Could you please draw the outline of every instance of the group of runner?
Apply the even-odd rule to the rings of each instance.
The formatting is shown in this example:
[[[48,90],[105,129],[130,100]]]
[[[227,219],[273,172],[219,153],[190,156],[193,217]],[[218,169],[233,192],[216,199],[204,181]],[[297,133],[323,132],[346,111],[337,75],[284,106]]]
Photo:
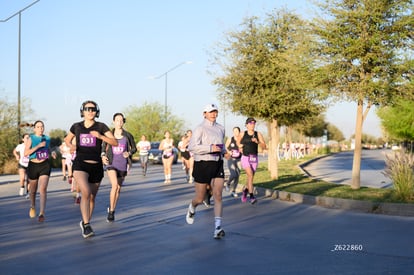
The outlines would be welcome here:
[[[90,224],[95,206],[95,199],[106,170],[111,186],[107,220],[112,223],[115,219],[115,211],[122,185],[132,164],[132,156],[139,148],[142,171],[145,177],[147,171],[148,153],[151,145],[143,134],[140,142],[136,144],[132,135],[123,128],[126,119],[122,113],[115,113],[113,117],[114,129],[110,130],[106,124],[96,121],[100,114],[99,104],[91,100],[81,103],[80,114],[83,120],[72,125],[64,140],[64,144],[68,149],[71,161],[71,172],[70,176],[76,184],[81,197],[80,204],[81,220],[79,224],[84,238],[89,238],[95,234]],[[215,104],[208,104],[203,110],[204,120],[192,131],[188,130],[179,145],[182,156],[185,161],[185,168],[188,182],[194,182],[195,194],[187,209],[186,220],[187,224],[193,224],[196,206],[205,202],[207,193],[214,198],[214,229],[213,238],[218,239],[222,238],[225,234],[221,224],[223,208],[222,203],[222,194],[224,186],[224,171],[223,162],[225,158],[228,162],[230,176],[225,188],[231,190],[232,197],[237,197],[236,189],[240,173],[239,164],[245,170],[247,177],[247,183],[242,193],[241,202],[246,202],[249,195],[250,203],[254,204],[257,201],[253,192],[253,179],[258,163],[258,147],[265,149],[266,145],[262,134],[255,130],[256,121],[253,117],[246,120],[246,131],[241,133],[238,127],[233,128],[233,137],[224,145],[225,133],[224,127],[216,122],[219,110]],[[19,194],[24,193],[24,170],[26,169],[28,181],[28,192],[31,204],[29,212],[30,218],[36,218],[36,195],[39,189],[40,203],[38,221],[42,223],[45,219],[45,213],[47,190],[51,169],[49,158],[50,137],[44,134],[44,122],[36,121],[33,125],[34,129],[32,134],[23,136],[24,149],[16,147],[15,154],[19,161],[20,187]],[[174,146],[167,130],[164,140],[160,143],[160,148],[166,155],[165,159],[169,159],[168,152]],[[171,183],[171,170],[164,164],[165,183]]]

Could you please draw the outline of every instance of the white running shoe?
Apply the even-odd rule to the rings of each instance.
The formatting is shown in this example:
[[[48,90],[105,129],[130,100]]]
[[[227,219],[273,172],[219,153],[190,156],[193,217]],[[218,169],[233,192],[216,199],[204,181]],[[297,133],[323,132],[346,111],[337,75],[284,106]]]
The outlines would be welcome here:
[[[188,224],[192,224],[194,223],[194,219],[195,213],[193,213],[190,211],[191,203],[188,208],[188,210],[186,216],[186,221]]]
[[[19,192],[19,196],[23,196],[24,194],[24,187],[20,187]]]
[[[220,226],[216,228],[214,232],[214,236],[212,236],[216,239],[220,239],[225,236],[225,233],[223,229]]]

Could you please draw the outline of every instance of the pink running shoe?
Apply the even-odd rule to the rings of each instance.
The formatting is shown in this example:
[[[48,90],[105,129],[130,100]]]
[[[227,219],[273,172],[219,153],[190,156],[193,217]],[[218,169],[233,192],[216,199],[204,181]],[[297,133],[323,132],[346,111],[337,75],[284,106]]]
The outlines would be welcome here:
[[[244,189],[242,193],[241,200],[243,203],[246,202],[247,202],[247,198],[248,190],[246,189]]]

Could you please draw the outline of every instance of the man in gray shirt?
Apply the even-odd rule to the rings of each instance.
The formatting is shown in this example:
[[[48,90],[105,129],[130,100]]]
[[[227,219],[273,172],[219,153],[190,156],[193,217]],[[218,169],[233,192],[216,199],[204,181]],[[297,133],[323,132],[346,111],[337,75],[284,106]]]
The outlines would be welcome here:
[[[196,127],[191,138],[188,149],[194,156],[194,164],[193,175],[195,182],[195,195],[192,201],[189,205],[186,217],[186,222],[193,225],[195,213],[195,208],[203,202],[209,185],[211,186],[214,200],[215,228],[213,237],[218,240],[226,234],[221,226],[222,214],[222,194],[224,182],[223,156],[228,157],[224,143],[225,132],[224,127],[216,122],[218,114],[218,107],[214,104],[209,104],[204,107],[203,113],[204,119],[202,123]]]

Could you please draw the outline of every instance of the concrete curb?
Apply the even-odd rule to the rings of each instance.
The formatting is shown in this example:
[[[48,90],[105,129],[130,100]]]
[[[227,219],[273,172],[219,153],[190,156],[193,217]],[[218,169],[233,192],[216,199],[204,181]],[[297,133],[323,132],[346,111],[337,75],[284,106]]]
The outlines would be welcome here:
[[[311,174],[305,169],[306,166],[313,162],[318,160],[329,156],[333,154],[332,153],[330,154],[322,155],[307,161],[298,165],[298,167],[304,174],[305,175],[309,177],[313,178]]]
[[[414,216],[414,204],[394,203],[384,203],[346,199],[328,197],[318,196],[313,196],[283,191],[273,190],[259,187],[255,187],[255,195],[262,197],[269,197],[273,199],[277,199],[290,202],[311,205],[315,205],[332,209],[340,209],[353,211],[366,213],[379,214],[398,216]]]

